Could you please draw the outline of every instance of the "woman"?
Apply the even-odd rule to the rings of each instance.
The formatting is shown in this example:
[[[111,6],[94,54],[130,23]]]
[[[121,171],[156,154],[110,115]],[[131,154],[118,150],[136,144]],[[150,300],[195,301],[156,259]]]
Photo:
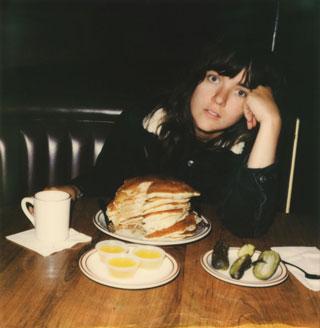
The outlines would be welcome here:
[[[269,52],[243,47],[231,49],[220,44],[208,50],[189,78],[164,101],[149,113],[145,111],[128,111],[123,114],[112,134],[107,140],[92,171],[75,179],[69,185],[57,187],[70,193],[75,200],[80,194],[112,196],[125,179],[136,176],[151,175],[160,175],[183,180],[201,192],[202,200],[218,206],[222,222],[234,233],[240,236],[258,236],[265,232],[271,224],[276,204],[276,152],[281,126],[281,120],[279,110],[272,93],[276,86],[277,80],[274,70],[268,62]]]

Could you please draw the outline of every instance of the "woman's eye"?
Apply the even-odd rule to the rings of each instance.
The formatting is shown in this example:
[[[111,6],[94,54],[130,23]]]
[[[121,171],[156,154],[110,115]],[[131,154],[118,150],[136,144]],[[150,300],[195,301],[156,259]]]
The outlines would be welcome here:
[[[220,81],[220,79],[218,75],[213,74],[209,74],[207,77],[207,79],[211,82],[216,83]]]
[[[237,91],[238,96],[243,97],[245,97],[249,94],[244,90],[241,89]]]

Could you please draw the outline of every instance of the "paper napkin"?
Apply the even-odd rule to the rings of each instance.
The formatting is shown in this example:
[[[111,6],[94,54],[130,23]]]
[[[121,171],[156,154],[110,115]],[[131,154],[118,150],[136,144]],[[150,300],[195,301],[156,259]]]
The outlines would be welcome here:
[[[12,235],[6,236],[7,239],[20,245],[30,249],[42,255],[43,256],[47,256],[53,253],[69,248],[78,243],[89,242],[91,241],[92,237],[86,235],[75,230],[70,228],[69,234],[69,238],[67,240],[58,242],[47,242],[41,241],[36,238],[35,229],[32,229],[18,233]]]
[[[272,249],[280,254],[281,259],[288,262],[296,265],[305,270],[306,272],[314,274],[320,274],[320,250],[316,247],[300,247],[272,247]],[[320,279],[316,280],[310,279],[305,278],[304,273],[294,267],[287,265],[287,269],[306,287],[314,291],[320,291]]]

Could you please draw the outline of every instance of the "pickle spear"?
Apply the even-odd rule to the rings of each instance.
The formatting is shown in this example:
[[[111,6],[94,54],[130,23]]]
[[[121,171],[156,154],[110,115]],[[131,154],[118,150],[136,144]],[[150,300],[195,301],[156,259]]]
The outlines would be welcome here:
[[[231,266],[229,273],[232,278],[235,279],[239,280],[243,275],[245,271],[251,267],[252,263],[251,256],[248,254],[246,254],[236,259]]]
[[[253,273],[256,278],[262,280],[266,280],[272,277],[279,265],[280,261],[280,257],[278,253],[272,250],[267,250],[265,251],[264,251],[259,255],[258,260],[253,263]]]
[[[228,251],[229,247],[224,241],[220,239],[215,245],[213,249],[211,264],[212,264],[213,268],[221,270],[227,270],[229,267]]]

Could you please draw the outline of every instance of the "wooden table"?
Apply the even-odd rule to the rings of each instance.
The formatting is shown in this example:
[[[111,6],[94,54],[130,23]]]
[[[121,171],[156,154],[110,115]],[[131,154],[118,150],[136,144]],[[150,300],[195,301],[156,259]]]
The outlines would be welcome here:
[[[246,242],[253,242],[260,250],[271,246],[294,245],[318,245],[319,239],[315,225],[296,216],[279,215],[269,233],[259,240],[241,239],[235,237],[223,228],[216,220],[213,209],[203,207],[203,214],[213,221],[213,230],[208,237],[191,244],[165,247],[166,251],[172,255],[181,264],[181,272],[175,280],[161,287],[143,290],[125,290],[104,286],[92,281],[82,274],[78,265],[78,254],[85,244],[79,244],[70,249],[45,257],[6,240],[4,236],[31,228],[28,220],[18,207],[15,209],[4,209],[1,213],[1,310],[0,326],[5,328],[14,327],[50,327],[59,328],[78,327],[250,327],[319,327],[320,315],[320,293],[313,292],[306,288],[290,274],[287,280],[278,286],[263,288],[254,288],[235,286],[219,280],[208,274],[200,265],[200,259],[204,253],[211,249],[215,241],[221,236],[233,246],[240,246]],[[101,239],[109,238],[96,229],[92,222],[93,215],[98,211],[95,199],[83,199],[76,204],[73,210],[72,225],[77,230]]]

